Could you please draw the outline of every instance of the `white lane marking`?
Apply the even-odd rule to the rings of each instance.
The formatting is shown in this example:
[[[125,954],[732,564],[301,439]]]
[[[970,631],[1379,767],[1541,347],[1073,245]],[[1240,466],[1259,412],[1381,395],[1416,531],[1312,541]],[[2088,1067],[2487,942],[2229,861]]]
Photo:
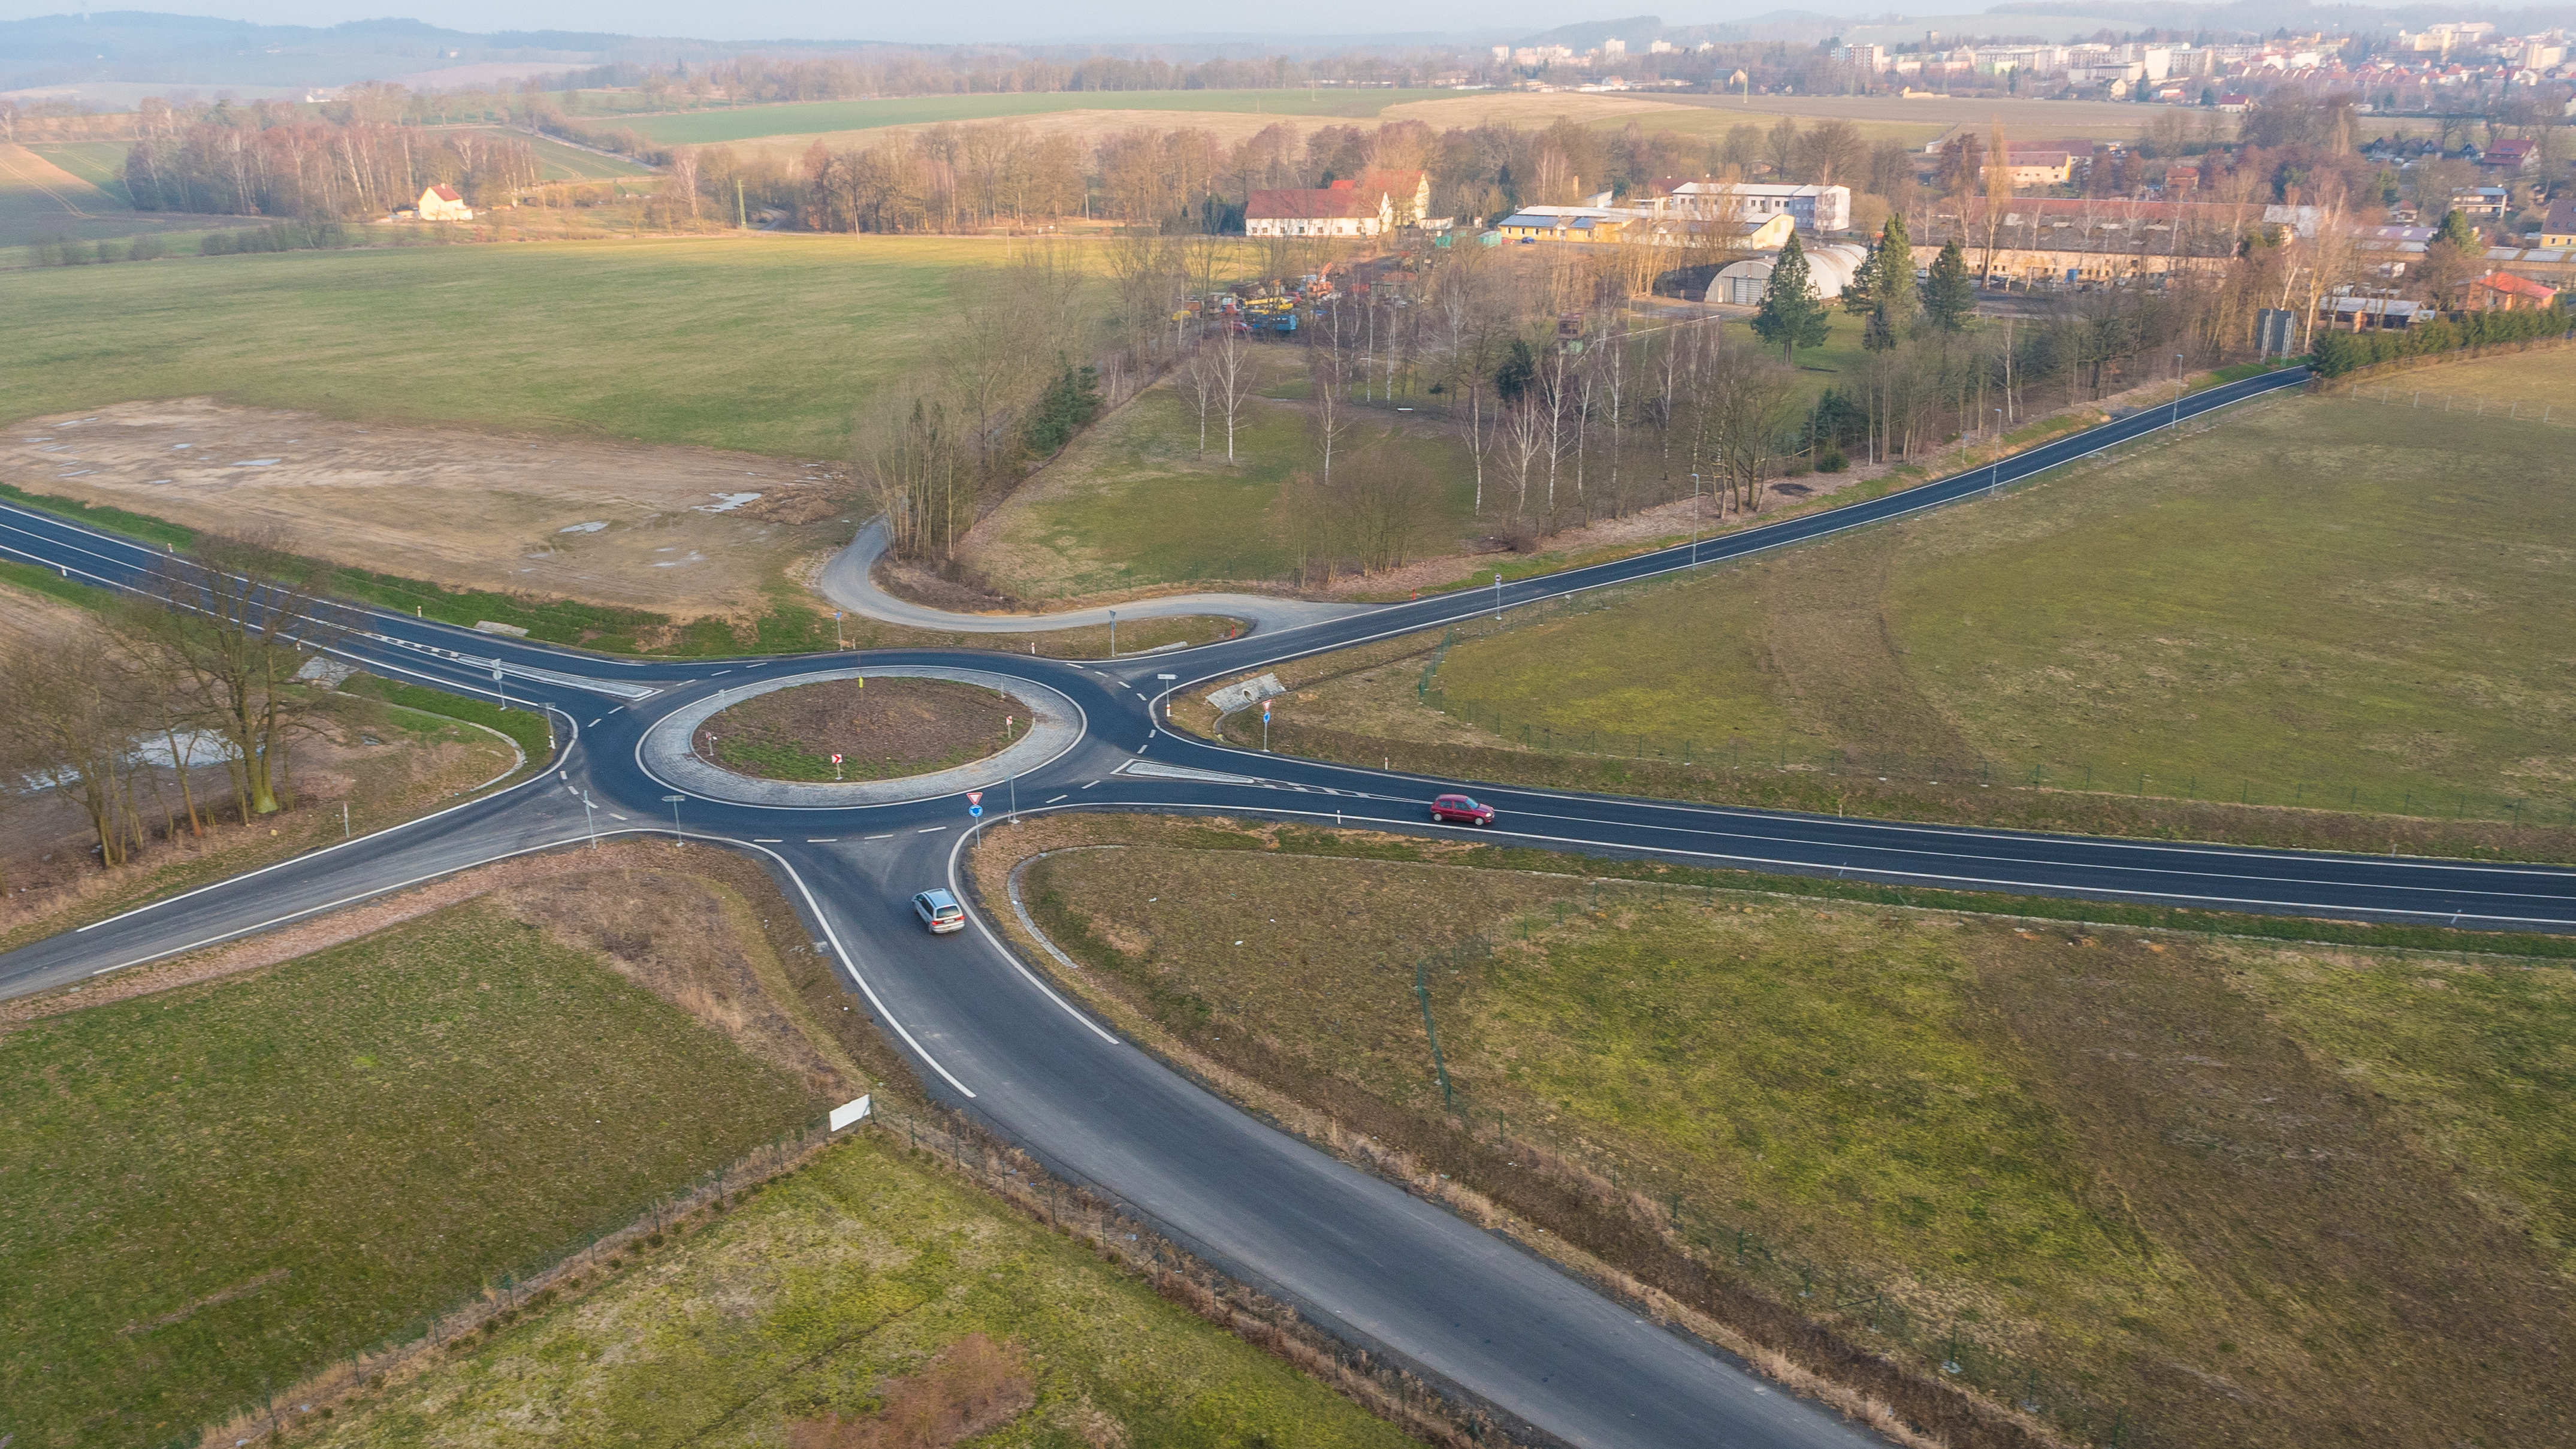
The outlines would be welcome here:
[[[947,827],[927,827],[916,831],[915,833],[937,833],[945,830]]]
[[[600,724],[601,720],[596,718],[590,722],[588,727],[595,727]]]
[[[624,707],[622,705],[611,709],[608,713],[611,715],[621,711]]]
[[[1074,1019],[1112,1046],[1124,1045],[1120,1038],[1103,1028],[1077,1009],[1028,968],[1026,964],[1000,941],[977,913],[970,910],[969,917],[991,947],[1006,960],[1026,979]],[[961,840],[953,846],[949,864],[951,895],[962,902],[968,898],[957,880],[958,858],[968,838],[961,835]]]
[[[875,1008],[880,1019],[895,1030],[920,1058],[967,1098],[974,1099],[978,1095],[960,1081],[932,1056],[888,1008],[854,963],[855,959],[839,939],[828,917],[794,866],[778,853],[764,850],[785,869],[805,900],[815,920],[820,924],[843,967]]]
[[[1061,794],[1043,803],[1052,804],[1070,797]]]
[[[1079,788],[1087,790],[1102,782],[1098,778]]]
[[[863,839],[871,841],[888,839],[893,838],[892,833],[865,836]]]
[[[612,812],[612,819],[622,822],[626,821],[628,817]]]
[[[823,838],[806,838],[806,843],[837,843],[838,837],[825,837]]]
[[[769,844],[784,843],[783,838],[753,838],[752,843],[759,844]]]
[[[730,669],[717,671],[708,677],[721,677],[734,671]]]

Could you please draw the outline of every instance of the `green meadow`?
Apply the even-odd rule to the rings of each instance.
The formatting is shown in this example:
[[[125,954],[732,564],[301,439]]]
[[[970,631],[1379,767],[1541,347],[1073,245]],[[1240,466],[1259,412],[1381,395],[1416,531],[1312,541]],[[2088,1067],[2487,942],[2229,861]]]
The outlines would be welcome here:
[[[507,1273],[524,1274],[630,1220],[649,1202],[807,1121],[820,1105],[804,1078],[749,1056],[720,1034],[606,969],[602,961],[481,904],[466,904],[266,971],[39,1020],[0,1038],[0,1096],[12,1127],[0,1143],[0,1269],[11,1308],[0,1316],[0,1434],[28,1447],[163,1444],[355,1351],[399,1340]]]
[[[1175,125],[1185,124],[1188,113],[1210,112],[1366,119],[1400,103],[1455,98],[1456,92],[1433,90],[1220,90],[1017,93],[794,103],[630,117],[615,123],[666,145],[695,145],[744,141],[774,136],[866,130],[885,127],[1014,118],[1087,110],[1172,112]]]
[[[2576,776],[2563,630],[2576,485],[2564,428],[2328,398],[2288,398],[2229,415],[2211,430],[1976,502],[1461,642],[1439,666],[1423,705],[1537,749],[1816,769],[1911,779],[1984,780],[2168,797],[2561,824]],[[2530,386],[2576,387],[2576,354],[2537,354],[2471,365],[2511,369]]]
[[[0,350],[0,409],[16,418],[139,398],[205,395],[255,406],[311,409],[333,417],[539,429],[830,458],[844,450],[851,419],[881,385],[927,359],[963,272],[1001,260],[1000,243],[911,238],[736,236],[732,238],[467,245],[248,255],[36,270],[11,279],[10,347]]]

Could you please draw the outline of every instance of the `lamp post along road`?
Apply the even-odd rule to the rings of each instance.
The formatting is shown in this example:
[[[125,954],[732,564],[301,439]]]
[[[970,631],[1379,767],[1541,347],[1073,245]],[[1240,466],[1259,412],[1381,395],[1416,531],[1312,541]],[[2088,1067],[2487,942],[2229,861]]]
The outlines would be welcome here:
[[[674,819],[674,834],[675,846],[683,843],[680,822],[680,804],[687,797],[677,794],[670,794],[662,797],[664,801],[672,806]]]
[[[1700,500],[1702,479],[1700,474],[1694,472],[1692,476],[1693,486],[1693,520],[1689,564],[1695,568],[1701,527]]]
[[[2183,354],[2175,354],[2175,371],[2176,393],[2172,406],[2172,412],[2168,425],[2178,427],[2179,403],[2183,394],[2183,381],[2181,373],[2183,358]]]

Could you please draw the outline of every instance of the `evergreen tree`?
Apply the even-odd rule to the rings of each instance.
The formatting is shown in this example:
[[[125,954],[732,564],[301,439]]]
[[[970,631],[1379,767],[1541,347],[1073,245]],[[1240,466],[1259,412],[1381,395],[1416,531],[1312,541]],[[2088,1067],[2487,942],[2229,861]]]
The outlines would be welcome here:
[[[1829,317],[1824,303],[1814,294],[1811,272],[1798,237],[1793,231],[1774,265],[1758,311],[1751,324],[1754,331],[1763,341],[1783,346],[1784,362],[1794,363],[1794,349],[1799,346],[1815,347],[1824,343],[1829,335]]]
[[[1912,248],[1900,214],[1890,214],[1870,255],[1852,284],[1843,289],[1839,298],[1847,314],[1865,316],[1864,345],[1873,352],[1894,349],[1915,317],[1917,300],[1912,263]]]
[[[1964,329],[1975,308],[1975,283],[1969,272],[1958,240],[1954,236],[1943,248],[1922,287],[1922,305],[1927,321],[1940,332],[1954,333]]]
[[[1077,369],[1060,356],[1060,374],[1045,389],[1027,419],[1025,437],[1030,453],[1047,457],[1063,446],[1098,415],[1104,402],[1098,389],[1096,368],[1085,366]]]
[[[2480,238],[2463,213],[2455,208],[2445,212],[2437,228],[2433,241],[2464,249],[2476,249]]]
[[[1506,407],[1517,402],[1536,379],[1536,367],[1534,353],[1525,339],[1514,337],[1511,342],[1507,354],[1497,369],[1495,377],[1496,394]]]

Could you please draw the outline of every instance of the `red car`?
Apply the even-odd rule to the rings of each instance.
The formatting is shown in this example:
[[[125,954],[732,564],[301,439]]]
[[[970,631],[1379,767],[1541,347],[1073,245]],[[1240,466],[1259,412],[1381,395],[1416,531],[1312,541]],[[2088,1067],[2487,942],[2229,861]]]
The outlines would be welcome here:
[[[1430,805],[1430,817],[1434,823],[1459,823],[1481,827],[1492,825],[1497,815],[1492,807],[1481,804],[1462,794],[1446,794],[1436,798]]]

